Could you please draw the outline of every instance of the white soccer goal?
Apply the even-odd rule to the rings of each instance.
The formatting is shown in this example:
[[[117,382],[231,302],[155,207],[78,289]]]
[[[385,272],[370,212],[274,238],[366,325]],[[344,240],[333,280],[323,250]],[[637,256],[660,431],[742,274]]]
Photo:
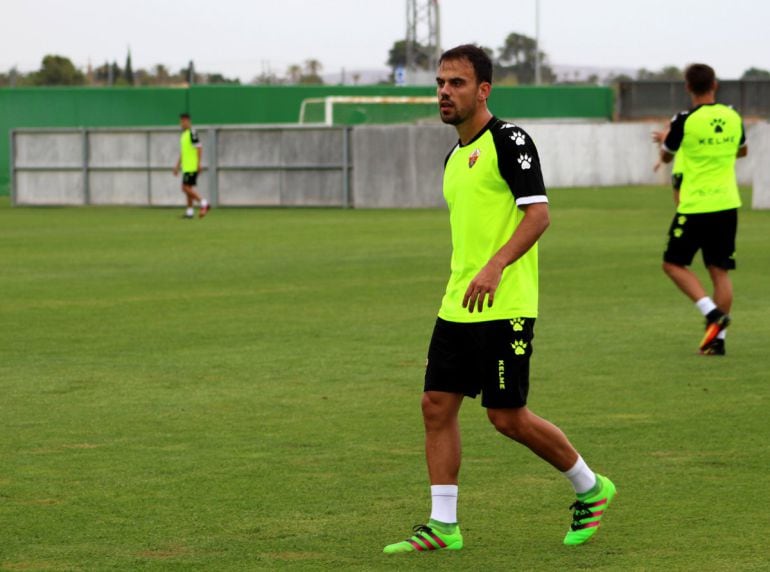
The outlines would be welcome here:
[[[320,98],[308,98],[302,101],[300,110],[299,119],[300,124],[314,123],[332,126],[335,120],[335,109],[339,111],[347,109],[348,116],[351,112],[357,114],[357,122],[382,122],[386,123],[409,122],[430,117],[436,117],[438,113],[436,96],[328,96]],[[374,114],[374,120],[369,116]]]

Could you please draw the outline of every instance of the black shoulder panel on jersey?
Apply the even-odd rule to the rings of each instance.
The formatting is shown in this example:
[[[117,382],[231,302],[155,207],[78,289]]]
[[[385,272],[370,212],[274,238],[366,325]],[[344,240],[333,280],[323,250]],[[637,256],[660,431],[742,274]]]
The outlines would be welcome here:
[[[664,146],[668,151],[675,152],[679,149],[684,135],[684,125],[691,112],[688,111],[683,111],[676,114],[671,120],[668,134],[663,143]]]
[[[194,145],[195,144],[199,143],[199,140],[198,135],[196,130],[192,129],[190,131],[190,135],[191,141]]]
[[[518,200],[525,197],[540,196],[545,196],[546,192],[537,148],[528,133],[516,125],[497,120],[490,129],[496,148],[499,173],[508,184],[514,197]]]
[[[444,169],[446,169],[446,166],[449,160],[459,145],[459,142],[452,146],[452,147],[446,156],[444,160]]]

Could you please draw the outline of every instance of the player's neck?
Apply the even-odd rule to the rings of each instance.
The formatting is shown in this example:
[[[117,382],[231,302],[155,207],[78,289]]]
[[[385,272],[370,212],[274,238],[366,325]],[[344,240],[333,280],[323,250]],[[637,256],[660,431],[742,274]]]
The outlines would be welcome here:
[[[464,145],[468,144],[486,125],[492,117],[491,113],[486,107],[484,109],[465,122],[456,126],[456,128],[461,144]]]
[[[715,92],[714,91],[703,94],[695,95],[697,94],[691,94],[691,98],[692,106],[695,107],[702,105],[707,105],[716,103]]]

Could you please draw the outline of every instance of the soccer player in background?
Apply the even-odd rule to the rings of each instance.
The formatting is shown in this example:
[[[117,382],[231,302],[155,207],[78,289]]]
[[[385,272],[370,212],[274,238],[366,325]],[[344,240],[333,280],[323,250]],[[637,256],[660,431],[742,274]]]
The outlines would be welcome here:
[[[683,293],[693,301],[706,320],[706,330],[698,347],[703,355],[725,355],[726,329],[730,322],[729,314],[733,300],[733,288],[728,272],[735,269],[735,242],[737,227],[738,209],[741,205],[735,170],[736,159],[747,155],[748,149],[741,117],[733,108],[716,102],[717,81],[714,70],[706,64],[692,64],[685,70],[685,82],[693,107],[674,116],[666,133],[652,136],[661,142],[660,161],[667,164],[676,156],[676,164],[682,175],[681,188],[673,192],[676,212],[668,232],[668,244],[663,256],[663,270]],[[695,273],[688,268],[699,249],[713,285],[713,298],[709,296]]]
[[[196,131],[192,129],[191,120],[189,113],[181,113],[180,118],[180,125],[182,129],[180,140],[180,153],[179,158],[173,170],[173,174],[177,177],[181,167],[182,177],[182,191],[186,196],[187,208],[183,218],[194,218],[193,206],[196,201],[200,204],[199,217],[202,218],[206,215],[210,208],[208,201],[200,196],[196,191],[197,179],[201,167],[202,147]]]
[[[549,224],[548,204],[537,149],[525,130],[494,117],[486,106],[492,83],[492,64],[486,53],[475,45],[461,45],[442,54],[437,75],[437,92],[441,120],[455,127],[460,139],[445,160],[443,191],[449,208],[452,243],[451,274],[430,342],[422,403],[427,464],[431,487],[432,507],[429,523],[415,526],[411,538],[384,547],[385,554],[418,552],[441,549],[458,550],[464,546],[457,518],[458,480],[461,454],[458,414],[464,398],[482,395],[481,403],[494,427],[503,435],[522,444],[560,471],[571,483],[577,496],[572,522],[563,541],[567,545],[580,545],[593,536],[616,492],[612,481],[593,472],[558,427],[535,415],[526,407],[529,385],[529,370],[538,300],[537,241]]]

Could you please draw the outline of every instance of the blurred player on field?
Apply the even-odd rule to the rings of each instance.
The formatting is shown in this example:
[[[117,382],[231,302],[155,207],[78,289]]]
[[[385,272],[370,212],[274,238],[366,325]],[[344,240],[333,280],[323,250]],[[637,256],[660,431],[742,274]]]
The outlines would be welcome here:
[[[186,194],[187,206],[184,218],[194,218],[193,206],[196,201],[200,204],[199,217],[203,218],[210,209],[208,201],[200,196],[196,191],[197,179],[201,167],[202,147],[196,131],[192,128],[190,115],[183,112],[180,116],[180,125],[182,129],[180,140],[180,156],[173,170],[174,176],[178,176],[181,167],[182,177],[182,191]]]
[[[676,157],[676,169],[681,173],[680,188],[674,189],[675,215],[669,229],[669,241],[664,255],[663,269],[680,290],[693,301],[706,320],[706,331],[698,348],[703,355],[725,355],[725,338],[734,291],[727,271],[735,269],[735,240],[737,229],[737,211],[741,204],[735,172],[735,159],[746,156],[748,150],[741,116],[730,107],[716,102],[717,81],[714,70],[705,64],[692,64],[685,71],[686,89],[690,95],[693,107],[674,116],[666,133],[653,133],[653,139],[661,145],[659,162],[668,163]],[[697,275],[688,268],[699,249],[713,285],[713,298],[708,296]]]

